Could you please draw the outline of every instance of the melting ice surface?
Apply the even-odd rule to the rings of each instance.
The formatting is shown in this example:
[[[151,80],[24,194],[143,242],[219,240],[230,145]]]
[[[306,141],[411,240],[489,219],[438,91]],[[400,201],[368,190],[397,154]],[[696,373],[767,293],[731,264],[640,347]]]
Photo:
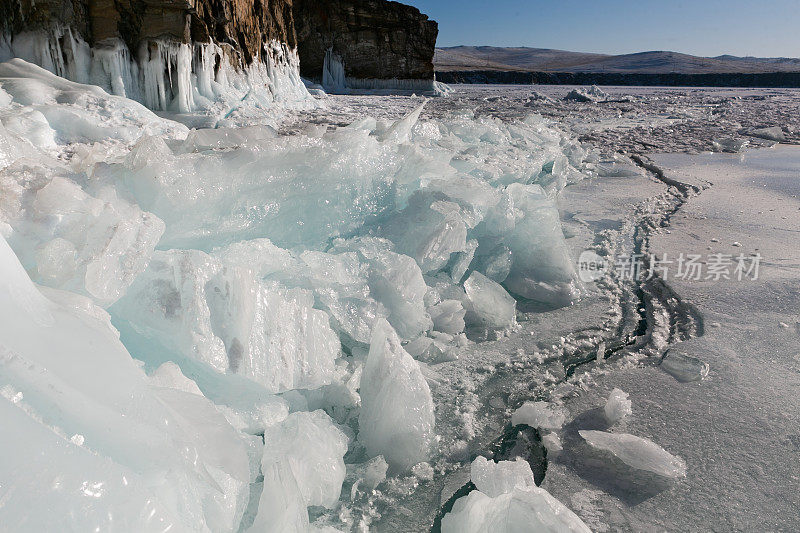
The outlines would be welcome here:
[[[515,298],[567,305],[581,295],[561,230],[554,197],[565,185],[593,171],[596,158],[539,116],[510,124],[460,111],[440,120],[420,120],[421,106],[402,120],[388,124],[368,117],[347,127],[284,137],[268,126],[237,125],[197,131],[154,115],[138,102],[66,80],[18,59],[0,65],[0,402],[5,427],[0,436],[0,522],[12,529],[191,530],[236,531],[242,526],[283,531],[311,528],[307,507],[336,508],[345,472],[344,462],[383,464],[391,476],[437,458],[434,404],[418,361],[445,357],[477,332],[515,327]],[[562,513],[549,496],[532,487],[498,495],[495,507],[526,515],[541,504]],[[48,513],[30,512],[30,501]]]

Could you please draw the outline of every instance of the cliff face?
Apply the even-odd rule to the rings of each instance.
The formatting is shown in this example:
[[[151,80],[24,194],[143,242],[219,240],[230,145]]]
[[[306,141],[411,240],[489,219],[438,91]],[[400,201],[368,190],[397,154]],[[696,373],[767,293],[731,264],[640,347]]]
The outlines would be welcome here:
[[[302,76],[314,79],[321,80],[327,50],[332,49],[343,61],[345,73],[348,78],[434,80],[433,58],[439,25],[413,7],[385,0],[294,0],[294,16]]]
[[[0,0],[0,61],[17,56],[77,82],[97,84],[112,93],[137,100],[154,109],[188,112],[225,98],[232,104],[249,93],[266,101],[303,101],[311,98],[299,77],[300,72],[313,79],[321,79],[328,49],[328,69],[336,72],[336,88],[364,84],[364,88],[435,90],[433,59],[438,26],[415,8],[381,0]]]
[[[292,0],[12,0],[0,0],[0,14],[5,22],[5,30],[13,35],[25,31],[47,29],[56,24],[70,27],[92,46],[110,39],[119,38],[134,52],[141,43],[150,39],[164,39],[184,43],[197,42],[201,43],[214,42],[227,47],[245,66],[266,54],[266,44],[273,40],[287,45],[290,49],[296,47],[292,5]]]

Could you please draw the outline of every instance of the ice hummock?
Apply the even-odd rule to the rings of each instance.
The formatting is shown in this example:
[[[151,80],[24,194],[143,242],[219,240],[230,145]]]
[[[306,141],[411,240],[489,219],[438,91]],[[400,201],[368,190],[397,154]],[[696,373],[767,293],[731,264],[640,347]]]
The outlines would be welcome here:
[[[595,85],[588,88],[583,87],[581,88],[576,88],[572,90],[566,95],[565,100],[571,100],[579,102],[593,103],[606,100],[610,97],[607,93]]]
[[[87,508],[85,521],[75,514],[75,530],[104,525],[110,508],[114,520],[135,531],[175,524],[176,529],[237,530],[245,513],[256,528],[311,527],[307,507],[330,506],[341,487],[341,459],[349,451],[358,462],[381,456],[391,476],[438,457],[433,398],[416,356],[429,361],[450,359],[470,326],[505,327],[514,323],[515,296],[569,304],[581,291],[561,232],[556,201],[560,189],[592,170],[589,154],[547,120],[534,116],[511,123],[460,111],[436,120],[424,118],[423,104],[395,123],[367,118],[350,126],[283,136],[271,127],[249,123],[245,110],[231,114],[219,128],[193,130],[156,115],[141,104],[15,59],[0,65],[0,235],[9,242],[2,259],[9,268],[5,314],[1,347],[16,355],[0,358],[2,402],[23,445],[2,443],[12,462],[46,476],[65,461],[79,465],[64,480],[97,483],[67,498],[48,492],[55,513]],[[21,519],[20,504],[1,510],[3,524]],[[35,495],[39,485],[21,485],[18,502]],[[28,452],[38,448],[54,450],[46,464]],[[141,523],[141,505],[150,505],[154,522]],[[325,410],[325,420],[304,420],[306,411]],[[42,516],[40,529],[51,529],[50,517]],[[302,435],[320,442],[310,450]],[[327,475],[316,475],[316,466],[325,465]],[[271,435],[270,443],[261,444],[259,435]],[[364,487],[381,482],[376,473]]]

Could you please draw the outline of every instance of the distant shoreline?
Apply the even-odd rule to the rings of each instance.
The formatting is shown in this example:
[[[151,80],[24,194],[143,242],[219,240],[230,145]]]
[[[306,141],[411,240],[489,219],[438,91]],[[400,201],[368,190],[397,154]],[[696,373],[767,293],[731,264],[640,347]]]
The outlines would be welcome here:
[[[489,70],[465,70],[461,71],[436,71],[436,81],[453,84],[458,83],[472,84],[561,85],[651,86],[688,87],[733,87],[756,88],[800,88],[800,72],[732,73],[704,73],[700,74],[678,73],[644,73],[540,72]]]

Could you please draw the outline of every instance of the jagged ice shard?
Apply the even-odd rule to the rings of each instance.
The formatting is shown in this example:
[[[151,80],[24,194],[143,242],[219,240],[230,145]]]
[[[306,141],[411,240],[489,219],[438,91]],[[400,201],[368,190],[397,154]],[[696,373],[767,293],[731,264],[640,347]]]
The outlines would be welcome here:
[[[423,366],[411,356],[444,357],[471,329],[502,329],[515,326],[515,296],[568,305],[582,293],[561,233],[555,199],[559,190],[591,169],[589,154],[541,116],[508,123],[459,110],[439,120],[420,119],[424,104],[394,123],[367,117],[349,126],[289,135],[248,122],[244,106],[214,129],[193,130],[155,114],[134,100],[59,77],[19,59],[0,64],[0,406],[7,429],[0,436],[0,478],[17,480],[0,512],[0,523],[22,528],[105,529],[111,522],[126,530],[239,530],[245,514],[254,529],[270,524],[303,530],[313,525],[307,507],[336,506],[344,478],[343,457],[351,450],[359,462],[382,455],[392,476],[438,456],[434,404]],[[215,86],[200,70],[193,71],[191,95],[173,111],[183,112]],[[124,75],[106,89],[131,97],[136,87]],[[545,496],[517,493],[502,505],[525,507]],[[45,504],[51,513],[28,513],[28,501]],[[148,87],[138,99],[149,103]]]

